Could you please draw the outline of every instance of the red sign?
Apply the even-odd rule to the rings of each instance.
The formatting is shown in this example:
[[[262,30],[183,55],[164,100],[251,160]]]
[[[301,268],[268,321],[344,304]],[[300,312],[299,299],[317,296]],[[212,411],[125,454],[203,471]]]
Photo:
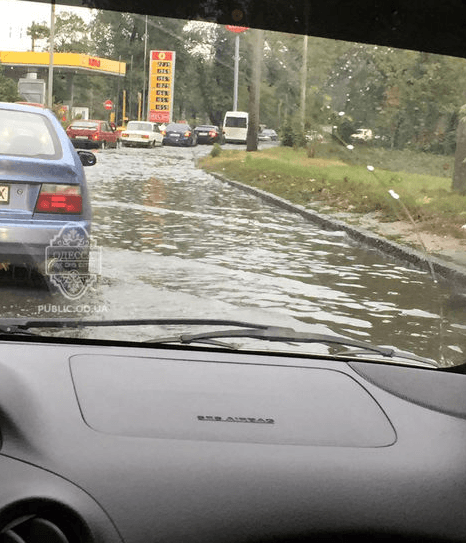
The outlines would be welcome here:
[[[106,110],[111,110],[113,107],[113,102],[111,100],[107,100],[104,102],[104,106]]]
[[[152,122],[163,123],[169,123],[170,121],[170,112],[168,111],[162,111],[150,110],[149,113],[149,118],[148,120]]]
[[[99,67],[100,67],[100,59],[94,58],[89,58],[89,60],[88,61],[90,66]]]
[[[151,60],[156,61],[172,61],[173,59],[173,52],[171,51],[152,51],[152,56]]]
[[[245,31],[249,28],[248,27],[244,27],[231,25],[226,25],[227,30],[228,30],[235,33],[240,33]]]

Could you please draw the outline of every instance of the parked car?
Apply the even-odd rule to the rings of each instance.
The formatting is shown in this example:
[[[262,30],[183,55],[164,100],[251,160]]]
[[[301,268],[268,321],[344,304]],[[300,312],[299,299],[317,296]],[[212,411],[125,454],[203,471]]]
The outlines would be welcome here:
[[[350,137],[353,142],[367,142],[373,139],[373,134],[371,129],[359,128]]]
[[[264,128],[258,135],[258,139],[261,141],[278,141],[278,135],[276,131],[272,129],[270,129]]]
[[[163,145],[172,145],[193,146],[197,145],[197,136],[194,130],[193,130],[188,123],[171,123],[162,131],[163,137]]]
[[[119,132],[109,122],[102,120],[75,120],[67,127],[66,132],[75,148],[94,149],[117,148],[119,141]]]
[[[193,130],[196,134],[198,139],[198,143],[203,144],[211,144],[215,143],[224,144],[224,137],[223,132],[218,126],[212,125],[199,125]]]
[[[77,153],[59,122],[50,110],[33,106],[5,103],[0,103],[0,230],[1,234],[0,245],[0,268],[6,270],[13,266],[33,268],[45,274],[47,270],[47,249],[53,240],[67,224],[72,223],[89,235],[91,224],[91,209],[83,166],[96,163],[93,153],[82,151]]]
[[[125,129],[121,133],[120,137],[121,145],[125,147],[127,146],[136,147],[150,147],[161,146],[163,141],[163,136],[157,124],[149,121],[129,121]]]

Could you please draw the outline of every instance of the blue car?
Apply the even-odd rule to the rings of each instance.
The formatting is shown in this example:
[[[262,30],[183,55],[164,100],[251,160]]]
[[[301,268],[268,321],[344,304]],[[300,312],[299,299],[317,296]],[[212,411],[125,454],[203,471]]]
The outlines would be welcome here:
[[[195,146],[198,142],[198,138],[196,133],[188,124],[184,123],[170,123],[162,132],[163,136],[164,136],[162,144],[165,145]]]
[[[90,234],[91,220],[91,209],[83,166],[95,164],[95,156],[87,151],[76,151],[58,120],[49,109],[34,106],[0,102],[0,270],[8,270],[13,267],[27,267],[36,269],[42,274],[47,274],[52,269],[63,265],[63,253],[60,257],[58,247],[67,246],[74,250],[74,257],[78,254],[78,245],[82,255]]]

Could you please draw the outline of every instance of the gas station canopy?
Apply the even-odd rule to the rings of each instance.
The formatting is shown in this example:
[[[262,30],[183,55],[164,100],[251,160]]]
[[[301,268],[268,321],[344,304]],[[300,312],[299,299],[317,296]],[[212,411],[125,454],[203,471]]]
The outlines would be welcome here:
[[[126,74],[126,63],[82,54],[72,53],[53,53],[53,63],[54,69],[58,69],[63,72],[79,73],[86,74],[93,73],[96,75],[110,75],[124,77]],[[49,65],[49,52],[28,52],[0,51],[0,65],[10,67],[14,69],[26,68],[36,70],[47,69]]]

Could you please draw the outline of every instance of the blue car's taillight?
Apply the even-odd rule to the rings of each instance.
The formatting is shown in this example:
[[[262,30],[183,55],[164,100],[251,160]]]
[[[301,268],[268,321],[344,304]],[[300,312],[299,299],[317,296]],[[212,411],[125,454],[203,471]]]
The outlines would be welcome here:
[[[82,202],[81,187],[78,185],[65,185],[43,184],[36,204],[35,211],[37,213],[72,213],[74,214],[82,212]]]

